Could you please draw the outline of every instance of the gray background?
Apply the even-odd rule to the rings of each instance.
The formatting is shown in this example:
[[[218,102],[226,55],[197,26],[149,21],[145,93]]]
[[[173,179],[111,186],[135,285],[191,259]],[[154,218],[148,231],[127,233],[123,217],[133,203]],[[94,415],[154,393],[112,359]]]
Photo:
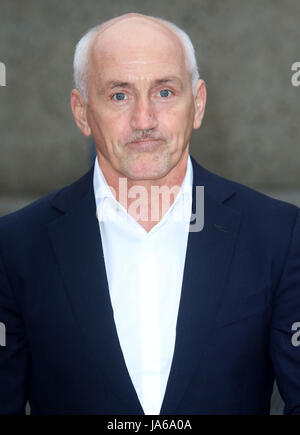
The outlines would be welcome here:
[[[291,64],[300,60],[299,50],[300,42],[300,2],[296,0],[198,0],[132,1],[110,0],[0,0],[0,60],[6,64],[7,86],[0,89],[0,215],[6,214],[47,193],[70,183],[87,171],[90,166],[90,141],[81,134],[74,123],[69,106],[69,97],[72,86],[72,61],[75,44],[87,29],[105,20],[127,12],[139,12],[168,19],[176,23],[189,33],[196,48],[201,77],[206,81],[208,92],[208,105],[203,125],[200,130],[193,133],[191,152],[202,165],[214,172],[276,197],[300,205],[300,161],[299,136],[300,89],[291,85]],[[276,393],[273,397],[272,413],[281,412],[282,404]]]

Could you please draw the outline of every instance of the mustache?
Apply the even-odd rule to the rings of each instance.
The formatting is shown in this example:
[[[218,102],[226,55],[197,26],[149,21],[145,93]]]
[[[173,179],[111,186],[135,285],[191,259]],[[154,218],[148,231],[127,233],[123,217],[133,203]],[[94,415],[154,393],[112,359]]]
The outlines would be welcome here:
[[[162,135],[159,131],[151,130],[138,130],[128,137],[125,141],[125,145],[145,139],[149,139],[166,141],[167,139],[166,137]]]

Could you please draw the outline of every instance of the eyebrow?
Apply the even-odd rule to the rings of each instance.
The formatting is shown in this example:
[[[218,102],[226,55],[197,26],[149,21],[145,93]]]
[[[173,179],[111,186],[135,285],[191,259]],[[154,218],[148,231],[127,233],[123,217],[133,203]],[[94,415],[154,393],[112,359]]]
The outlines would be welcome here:
[[[157,79],[152,82],[152,86],[156,86],[162,84],[173,82],[178,82],[178,83],[183,89],[183,85],[182,80],[175,76],[167,76],[169,77],[165,77],[158,79]],[[114,80],[110,81],[105,84],[105,88],[111,90],[115,88],[122,87],[135,88],[135,87],[132,83],[123,81],[112,81]]]

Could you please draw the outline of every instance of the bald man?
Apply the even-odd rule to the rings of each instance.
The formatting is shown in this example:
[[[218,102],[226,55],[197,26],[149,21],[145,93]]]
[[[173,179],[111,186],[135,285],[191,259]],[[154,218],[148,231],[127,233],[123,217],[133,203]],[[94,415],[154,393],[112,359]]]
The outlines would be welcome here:
[[[275,377],[285,402],[285,413],[300,413],[300,358],[297,336],[300,312],[300,223],[298,207],[268,197],[237,183],[220,177],[203,168],[190,156],[189,147],[192,130],[201,127],[206,103],[205,81],[200,79],[193,47],[187,34],[170,22],[138,14],[126,14],[88,30],[77,44],[74,57],[75,88],[71,93],[71,109],[76,123],[83,135],[93,137],[97,156],[91,169],[79,180],[0,220],[0,319],[6,330],[5,346],[0,347],[0,413],[23,414],[28,399],[33,414],[267,414],[270,410],[270,399]]]

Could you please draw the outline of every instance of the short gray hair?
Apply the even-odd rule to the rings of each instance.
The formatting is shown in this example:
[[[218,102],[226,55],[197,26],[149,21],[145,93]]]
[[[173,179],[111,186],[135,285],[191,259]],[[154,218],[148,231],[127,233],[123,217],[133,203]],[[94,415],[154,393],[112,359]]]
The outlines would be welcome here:
[[[90,44],[93,39],[100,30],[109,23],[112,19],[89,29],[82,37],[77,44],[75,49],[73,65],[73,74],[75,87],[83,96],[87,103],[88,100],[87,83],[88,55]],[[168,28],[176,35],[177,35],[182,44],[184,49],[187,69],[191,76],[191,81],[193,94],[195,95],[196,85],[200,77],[195,52],[194,47],[188,34],[172,22],[160,18],[149,16],[144,16],[153,19],[163,24]]]

